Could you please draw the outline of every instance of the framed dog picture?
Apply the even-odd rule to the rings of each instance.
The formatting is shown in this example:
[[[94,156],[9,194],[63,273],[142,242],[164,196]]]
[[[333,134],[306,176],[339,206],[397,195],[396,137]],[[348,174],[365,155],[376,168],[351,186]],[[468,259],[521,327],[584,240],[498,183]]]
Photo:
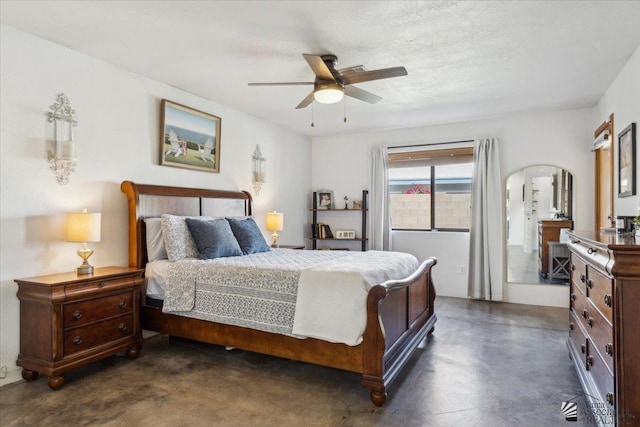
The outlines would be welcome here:
[[[163,99],[161,103],[161,125],[160,140],[161,165],[185,168],[217,173],[220,171],[220,147],[221,119],[216,116],[200,111]]]

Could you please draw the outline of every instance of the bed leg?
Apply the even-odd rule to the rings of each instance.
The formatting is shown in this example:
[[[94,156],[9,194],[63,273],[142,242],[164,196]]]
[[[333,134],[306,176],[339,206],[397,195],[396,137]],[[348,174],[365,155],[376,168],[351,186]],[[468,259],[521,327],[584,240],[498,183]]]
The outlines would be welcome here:
[[[383,391],[371,391],[370,396],[371,399],[375,406],[380,407],[386,402],[387,394],[383,387]]]
[[[434,334],[433,333],[435,329],[435,327],[433,327],[428,331],[428,335]]]

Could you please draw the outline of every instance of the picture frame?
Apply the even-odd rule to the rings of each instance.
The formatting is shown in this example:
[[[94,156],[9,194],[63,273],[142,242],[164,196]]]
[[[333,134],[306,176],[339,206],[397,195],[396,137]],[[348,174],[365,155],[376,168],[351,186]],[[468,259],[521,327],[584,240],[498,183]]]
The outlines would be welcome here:
[[[636,194],[636,123],[630,123],[618,136],[618,197],[620,198],[632,196]]]
[[[351,239],[351,240],[355,239],[355,231],[353,230],[336,230],[336,237],[334,238],[342,240]]]
[[[335,201],[333,191],[329,190],[317,190],[316,193],[316,209],[323,210],[327,210],[334,209],[335,205]]]
[[[358,200],[354,200],[352,203],[352,209],[357,210],[361,210],[362,208],[362,202]]]
[[[166,166],[184,168],[216,173],[220,173],[221,118],[198,110],[163,99],[161,103],[160,152],[160,164]]]

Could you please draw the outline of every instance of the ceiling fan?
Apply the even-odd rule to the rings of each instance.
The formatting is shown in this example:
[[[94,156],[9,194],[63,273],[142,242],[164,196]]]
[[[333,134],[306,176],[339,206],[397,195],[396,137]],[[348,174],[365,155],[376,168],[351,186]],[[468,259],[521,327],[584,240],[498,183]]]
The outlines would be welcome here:
[[[329,54],[323,55],[317,55],[303,54],[303,56],[317,77],[314,82],[249,83],[249,86],[273,86],[296,85],[313,85],[314,89],[295,108],[299,109],[307,107],[314,99],[319,102],[329,104],[341,101],[345,95],[373,104],[383,99],[374,94],[350,85],[358,83],[395,77],[404,76],[408,74],[404,66],[368,71],[364,71],[362,66],[352,67],[336,71],[337,56]]]

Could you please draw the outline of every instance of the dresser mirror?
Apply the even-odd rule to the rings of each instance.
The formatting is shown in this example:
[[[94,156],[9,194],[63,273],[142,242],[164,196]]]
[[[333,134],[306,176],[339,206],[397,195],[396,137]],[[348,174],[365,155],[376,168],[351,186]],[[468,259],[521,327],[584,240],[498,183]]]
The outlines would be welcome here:
[[[538,165],[524,168],[515,172],[507,178],[506,193],[507,282],[512,282],[532,284],[551,284],[566,285],[568,281],[568,251],[563,241],[565,234],[564,228],[572,228],[573,192],[573,177],[571,173],[559,167],[548,165]]]

